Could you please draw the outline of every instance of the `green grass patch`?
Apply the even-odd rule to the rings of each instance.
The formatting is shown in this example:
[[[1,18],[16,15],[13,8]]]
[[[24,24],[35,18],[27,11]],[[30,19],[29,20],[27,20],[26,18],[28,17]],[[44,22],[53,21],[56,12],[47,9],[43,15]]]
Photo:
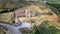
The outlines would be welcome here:
[[[47,3],[54,4],[60,4],[60,2],[49,2]]]
[[[40,29],[39,31],[36,26],[33,30],[33,34],[60,34],[60,30],[56,29],[54,26],[50,26],[47,28],[40,28]]]
[[[60,17],[60,2],[48,2],[47,4],[53,7],[54,7],[56,8],[52,8],[53,9],[57,8],[56,9],[59,11],[52,10]]]

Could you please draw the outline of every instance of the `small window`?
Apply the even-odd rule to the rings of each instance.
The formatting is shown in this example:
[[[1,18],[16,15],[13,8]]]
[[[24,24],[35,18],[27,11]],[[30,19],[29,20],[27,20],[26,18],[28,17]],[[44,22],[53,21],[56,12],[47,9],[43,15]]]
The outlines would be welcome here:
[[[27,17],[24,15],[22,16],[17,16],[20,17]]]

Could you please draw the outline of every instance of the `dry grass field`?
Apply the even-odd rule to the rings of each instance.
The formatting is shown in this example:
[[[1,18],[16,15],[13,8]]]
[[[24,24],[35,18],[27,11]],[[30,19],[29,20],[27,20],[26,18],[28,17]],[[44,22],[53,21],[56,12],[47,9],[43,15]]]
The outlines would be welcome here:
[[[10,12],[6,13],[0,14],[0,22],[4,22],[8,23],[11,19],[12,15],[13,17],[13,12]]]

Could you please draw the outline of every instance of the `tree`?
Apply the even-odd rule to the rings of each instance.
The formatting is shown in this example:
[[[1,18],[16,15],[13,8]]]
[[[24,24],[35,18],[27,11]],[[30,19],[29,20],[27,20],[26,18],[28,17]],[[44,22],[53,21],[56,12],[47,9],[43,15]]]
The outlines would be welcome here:
[[[36,25],[34,25],[32,32],[32,34],[40,34],[39,30],[38,30]]]

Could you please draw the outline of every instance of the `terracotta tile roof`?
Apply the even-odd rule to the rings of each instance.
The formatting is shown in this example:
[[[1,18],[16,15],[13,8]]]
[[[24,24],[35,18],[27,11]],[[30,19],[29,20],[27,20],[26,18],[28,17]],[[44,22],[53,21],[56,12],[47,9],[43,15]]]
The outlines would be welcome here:
[[[15,11],[15,15],[16,17],[23,16],[25,15],[25,11],[21,11],[23,10],[19,11]]]

